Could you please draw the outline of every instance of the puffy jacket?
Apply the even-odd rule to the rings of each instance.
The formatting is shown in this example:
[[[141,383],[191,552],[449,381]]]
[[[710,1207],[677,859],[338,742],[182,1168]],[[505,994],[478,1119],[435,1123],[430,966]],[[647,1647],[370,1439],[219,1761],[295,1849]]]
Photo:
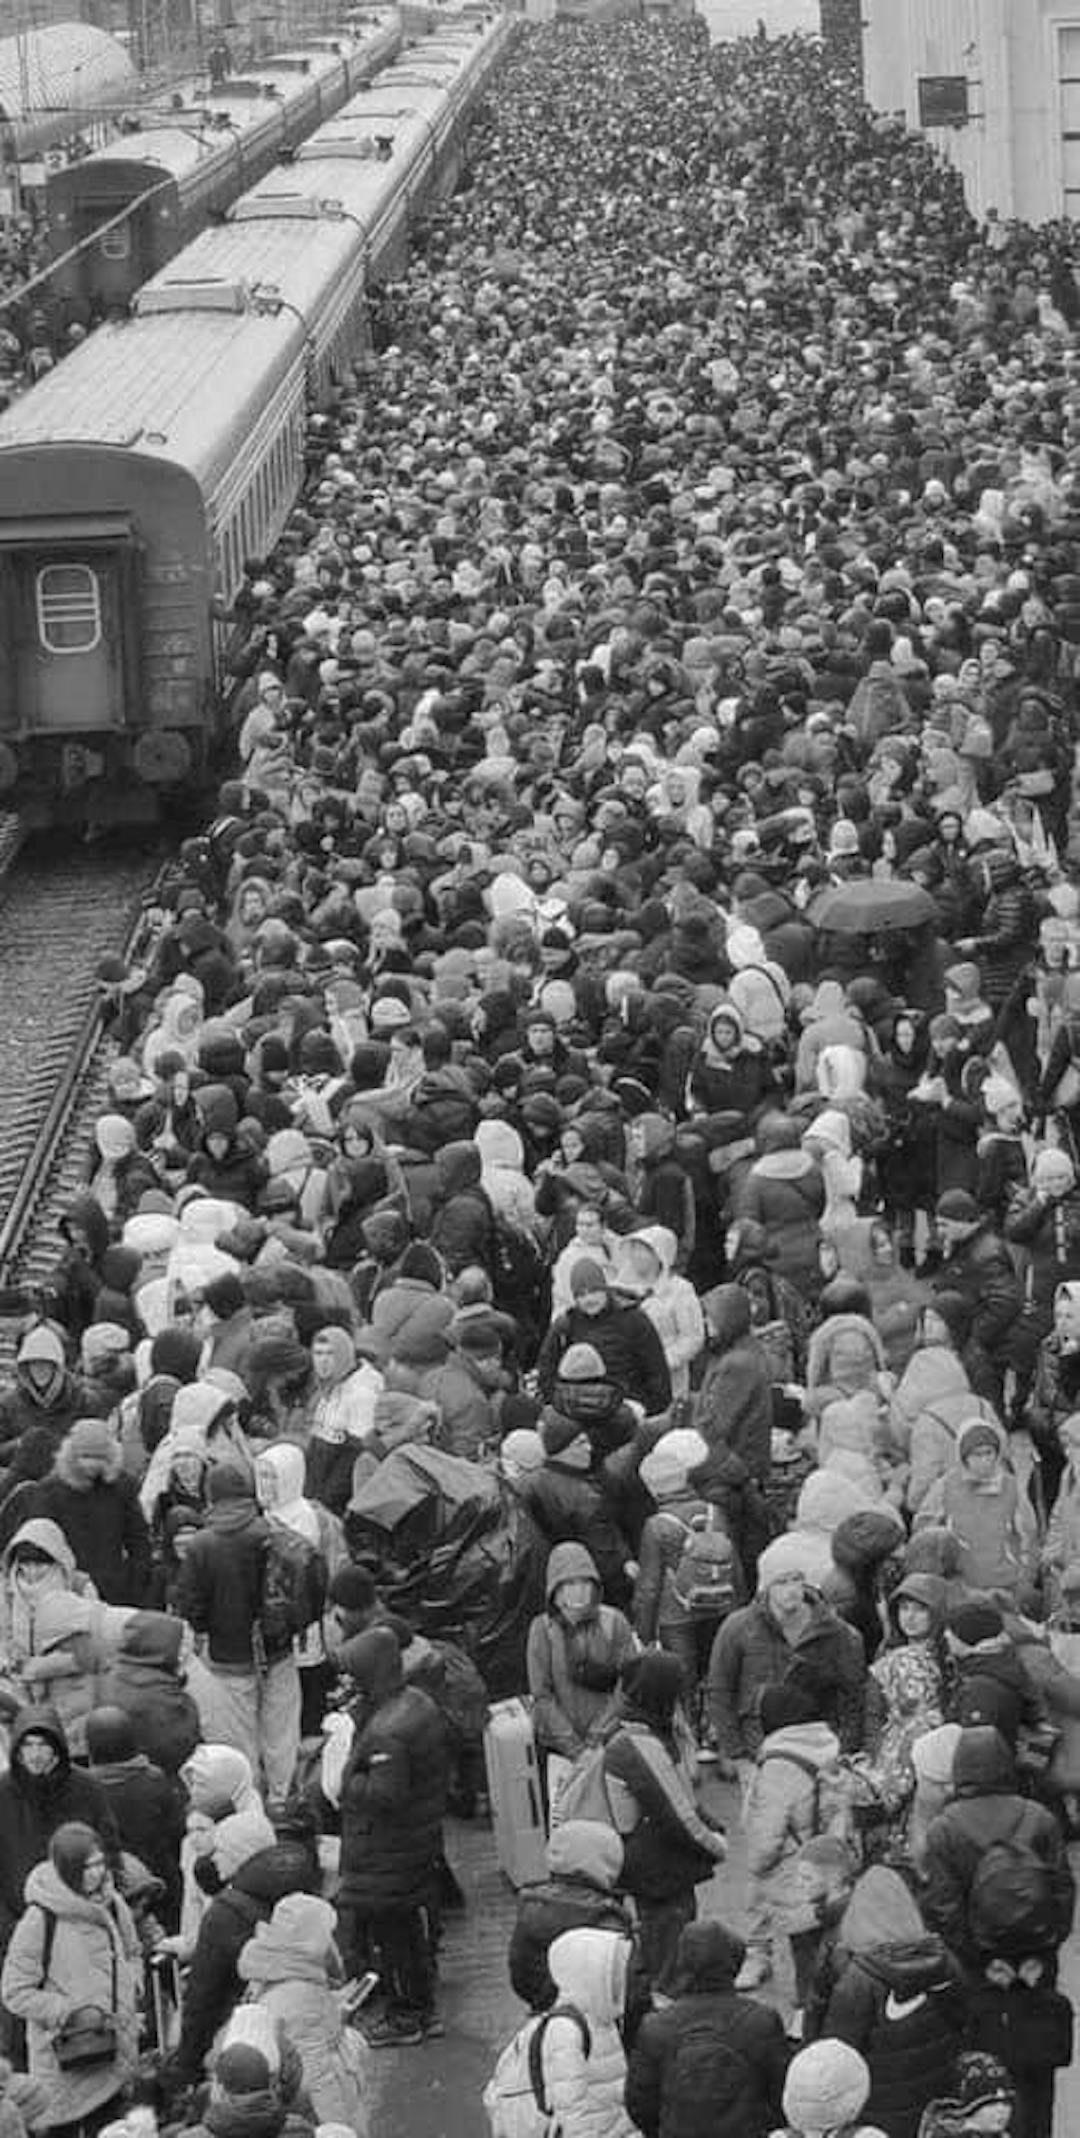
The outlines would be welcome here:
[[[585,1546],[567,1541],[556,1546],[549,1556],[546,1577],[547,1612],[535,1619],[529,1629],[526,1658],[529,1690],[534,1702],[534,1728],[539,1746],[573,1759],[585,1743],[594,1740],[613,1714],[619,1671],[636,1646],[632,1628],[621,1612],[597,1601],[595,1612],[577,1626],[564,1621],[555,1606],[555,1592],[564,1581],[589,1581],[599,1599],[600,1583],[595,1563]]]
[[[239,1955],[260,1921],[268,1920],[278,1900],[290,1892],[318,1890],[320,1872],[312,1851],[297,1842],[283,1842],[264,1848],[243,1864],[223,1891],[213,1896],[201,1921],[186,1982],[181,2015],[181,2033],[172,2062],[176,2080],[191,2083],[201,2077],[204,2062],[219,2027],[225,2023],[242,1990],[238,1972]]]
[[[197,1706],[185,1687],[179,1664],[184,1630],[183,1621],[162,1612],[137,1612],[130,1617],[118,1643],[115,1659],[101,1683],[102,1703],[123,1708],[131,1721],[137,1750],[174,1777],[190,1756],[202,1733]]]
[[[548,1951],[557,1936],[573,1928],[607,1929],[629,1939],[633,1925],[627,1909],[614,1892],[623,1868],[623,1846],[615,1831],[594,1821],[572,1820],[553,1828],[547,1850],[548,1879],[521,1890],[508,1958],[511,1983],[517,1995],[535,2011],[547,2011],[556,1999],[556,1988],[547,1964]]]
[[[736,1193],[734,1215],[757,1222],[767,1232],[775,1247],[775,1270],[803,1290],[814,1294],[820,1287],[819,1224],[825,1208],[826,1194],[822,1171],[810,1154],[799,1149],[783,1149],[764,1154],[755,1161]]]
[[[583,1928],[566,1931],[553,1942],[548,1956],[559,2003],[574,2005],[588,2024],[590,2042],[587,2054],[579,2024],[570,2017],[555,2017],[546,2026],[541,2053],[542,2072],[553,2123],[562,2138],[635,2138],[625,2102],[626,2058],[617,2025],[624,2009],[630,1942],[607,1929]]]
[[[340,1897],[353,1907],[369,1913],[422,1905],[429,1897],[441,1848],[449,1769],[446,1722],[428,1695],[403,1683],[400,1645],[389,1628],[376,1627],[343,1644],[338,1665],[358,1689],[353,1711],[354,1733],[341,1788]]]
[[[314,1897],[293,1905],[296,1918],[283,1928],[276,1917],[259,1925],[239,1955],[239,1979],[248,1986],[248,1996],[264,2008],[284,2032],[301,2059],[304,2092],[314,2112],[316,2123],[344,2125],[355,2134],[367,2132],[367,2111],[360,2084],[365,2062],[357,2033],[344,2023],[339,1996],[328,1978],[328,1964],[333,1948],[334,1916],[328,1903]],[[305,1939],[303,1927],[310,1915],[319,1936]]]
[[[832,1990],[822,2029],[824,2036],[846,2041],[866,2059],[872,2078],[864,2115],[894,2138],[917,2138],[923,2111],[931,2100],[948,2093],[955,2057],[964,2043],[966,2020],[965,2000],[960,1977],[940,1938],[930,1934],[903,1942],[889,1943],[851,1956]]]
[[[625,1305],[613,1298],[600,1314],[589,1316],[575,1306],[552,1324],[544,1340],[537,1363],[538,1390],[546,1403],[553,1398],[561,1359],[571,1345],[589,1344],[601,1355],[610,1380],[624,1396],[632,1395],[650,1417],[665,1412],[671,1401],[671,1380],[663,1348],[654,1326],[639,1306]]]
[[[981,1224],[946,1257],[934,1279],[934,1290],[959,1291],[972,1310],[970,1341],[996,1364],[1008,1360],[1011,1339],[1023,1305],[1023,1289],[1004,1243],[988,1222]]]
[[[474,1263],[491,1270],[495,1232],[493,1208],[481,1184],[481,1155],[473,1142],[456,1141],[443,1145],[435,1157],[436,1200],[427,1234],[452,1276]]]
[[[88,1485],[77,1479],[66,1442],[58,1450],[52,1475],[35,1488],[30,1512],[55,1522],[68,1540],[78,1568],[92,1580],[99,1596],[108,1604],[137,1606],[144,1600],[151,1573],[150,1542],[134,1479],[122,1473],[122,1453],[117,1442],[111,1474]]]
[[[73,1892],[49,1861],[36,1864],[26,1881],[26,1907],[9,1944],[0,1985],[0,1996],[7,2011],[27,2024],[29,2070],[47,2092],[45,2128],[79,2122],[118,2093],[136,2071],[138,2050],[136,1995],[141,1954],[137,1934],[127,1906],[119,1896],[108,1903]],[[116,2054],[105,2063],[62,2068],[56,2054],[55,2035],[67,2017],[88,2004],[112,2015],[116,2024]],[[54,1919],[46,1968],[50,1913]]]
[[[799,1897],[792,1881],[792,1865],[804,1843],[826,1829],[826,1813],[823,1776],[838,1760],[840,1743],[825,1723],[813,1722],[775,1730],[762,1740],[743,1811],[748,1872],[767,1893],[772,1907],[796,1906]]]
[[[60,1825],[78,1820],[97,1829],[114,1855],[120,1849],[117,1828],[103,1791],[89,1775],[72,1765],[66,1735],[54,1711],[46,1707],[25,1708],[12,1725],[9,1749],[10,1768],[0,1779],[0,1951],[4,1950],[22,1910],[25,1884],[31,1870],[47,1856],[50,1840]],[[47,1776],[32,1776],[23,1768],[18,1749],[22,1739],[31,1730],[49,1738],[57,1754],[57,1764]]]
[[[603,1759],[604,1775],[621,1785],[620,1797],[630,1796],[637,1821],[623,1837],[624,1861],[622,1884],[638,1901],[665,1901],[708,1879],[726,1851],[722,1834],[701,1817],[685,1777],[659,1735],[644,1722],[626,1718],[606,1742]]]
[[[549,1457],[540,1469],[529,1474],[519,1487],[519,1496],[549,1550],[561,1542],[577,1541],[587,1546],[600,1579],[605,1600],[623,1609],[629,1599],[630,1589],[625,1567],[631,1556],[629,1543],[614,1519],[604,1491],[591,1474]]]
[[[182,1563],[177,1588],[177,1609],[197,1633],[206,1636],[209,1664],[249,1670],[253,1667],[252,1636],[262,1594],[264,1549],[270,1531],[252,1499],[243,1498],[211,1506],[206,1528],[194,1538]]]

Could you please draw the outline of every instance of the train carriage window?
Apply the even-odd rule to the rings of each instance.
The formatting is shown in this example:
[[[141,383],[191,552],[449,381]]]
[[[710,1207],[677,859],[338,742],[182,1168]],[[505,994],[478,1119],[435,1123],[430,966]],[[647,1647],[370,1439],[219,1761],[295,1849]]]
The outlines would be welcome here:
[[[101,604],[99,583],[96,575],[87,565],[69,563],[44,567],[36,575],[36,606],[40,641],[45,650],[54,654],[69,655],[93,650],[101,641]]]
[[[125,260],[130,257],[132,248],[131,230],[127,220],[102,234],[99,240],[99,248],[102,255],[109,260]]]

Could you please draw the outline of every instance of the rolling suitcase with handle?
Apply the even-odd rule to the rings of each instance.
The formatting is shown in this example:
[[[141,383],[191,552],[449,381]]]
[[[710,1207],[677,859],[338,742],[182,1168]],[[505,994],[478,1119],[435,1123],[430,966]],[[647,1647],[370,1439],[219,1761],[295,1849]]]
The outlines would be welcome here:
[[[546,1837],[538,1758],[529,1711],[523,1701],[515,1698],[492,1705],[484,1735],[484,1752],[496,1853],[501,1870],[515,1888],[542,1880],[546,1873]]]

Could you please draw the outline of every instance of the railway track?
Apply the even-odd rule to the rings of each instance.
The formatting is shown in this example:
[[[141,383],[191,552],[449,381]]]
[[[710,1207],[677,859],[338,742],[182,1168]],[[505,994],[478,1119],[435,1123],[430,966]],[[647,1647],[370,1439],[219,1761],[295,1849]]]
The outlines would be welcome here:
[[[6,865],[0,824],[0,1286],[31,1286],[45,1278],[60,1250],[59,1219],[84,1178],[96,1119],[106,1105],[108,1070],[117,1048],[103,1028],[94,969],[105,954],[136,955],[149,928],[146,898],[156,870],[146,855],[126,856],[100,848],[26,846]],[[11,1368],[22,1324],[20,1317],[0,1316],[0,1374]]]

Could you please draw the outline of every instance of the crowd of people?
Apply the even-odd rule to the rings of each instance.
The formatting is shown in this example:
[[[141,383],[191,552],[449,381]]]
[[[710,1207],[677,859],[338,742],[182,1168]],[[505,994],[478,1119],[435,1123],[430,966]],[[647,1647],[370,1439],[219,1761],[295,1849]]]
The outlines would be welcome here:
[[[861,103],[813,42],[754,39],[711,50],[696,22],[523,30],[469,138],[463,187],[429,215],[403,277],[373,299],[371,354],[309,434],[310,481],[272,557],[251,559],[235,610],[230,684],[237,762],[210,827],[179,850],[148,965],[99,968],[116,1053],[88,1176],[45,1291],[1,1302],[26,1317],[14,1378],[0,1392],[0,1683],[11,1741],[0,1793],[1,2116],[90,2138],[149,2092],[178,2126],[233,2138],[366,2125],[371,2050],[437,2038],[440,1916],[463,1898],[442,1850],[445,1816],[486,1812],[480,1741],[488,1701],[525,1699],[550,1822],[543,1878],[521,1890],[508,1967],[528,2015],[486,2095],[494,2138],[557,2127],[564,2138],[766,2138],[766,2134],[1050,2138],[1055,2072],[1072,2059],[1072,2012],[1057,1975],[1074,1908],[1067,1844],[1080,1827],[1080,853],[1074,791],[1080,580],[1072,231],[976,228],[949,167]],[[746,1846],[746,1903],[730,1884],[720,1806]]]

